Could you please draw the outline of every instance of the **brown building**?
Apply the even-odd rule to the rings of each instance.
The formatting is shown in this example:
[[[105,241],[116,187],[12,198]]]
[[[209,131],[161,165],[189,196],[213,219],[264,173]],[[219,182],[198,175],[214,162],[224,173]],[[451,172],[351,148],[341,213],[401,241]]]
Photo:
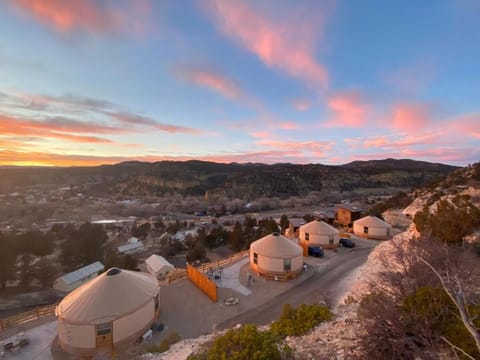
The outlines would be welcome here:
[[[299,234],[299,228],[307,222],[302,218],[289,218],[289,227],[286,229],[285,234],[288,238],[298,238]]]
[[[337,220],[339,224],[345,226],[352,227],[354,221],[358,219],[360,219],[362,211],[361,209],[350,205],[343,204],[338,206],[337,213]]]

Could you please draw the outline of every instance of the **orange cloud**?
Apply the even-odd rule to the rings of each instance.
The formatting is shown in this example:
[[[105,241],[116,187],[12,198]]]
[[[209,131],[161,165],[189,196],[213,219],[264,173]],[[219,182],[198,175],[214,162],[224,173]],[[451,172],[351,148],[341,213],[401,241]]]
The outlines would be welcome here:
[[[319,85],[326,89],[328,85],[328,74],[326,68],[315,60],[315,37],[319,32],[319,27],[323,25],[323,12],[315,11],[315,19],[297,18],[290,18],[283,22],[263,15],[258,10],[251,7],[244,2],[235,1],[209,0],[205,7],[221,31],[234,39],[245,48],[259,57],[262,62],[268,66],[284,71],[294,77],[298,78],[315,87]]]
[[[328,99],[327,104],[333,114],[333,118],[323,124],[323,126],[330,127],[359,127],[364,125],[370,107],[364,103],[361,98],[359,93],[355,91],[347,91],[349,92],[338,93],[332,96]]]
[[[174,71],[180,79],[193,84],[205,87],[225,97],[233,99],[237,99],[242,97],[243,93],[240,87],[236,81],[227,77],[219,72],[209,68],[191,67],[179,67]]]
[[[100,2],[92,0],[66,1],[61,0],[9,0],[13,7],[34,18],[44,24],[62,32],[67,32],[77,29],[85,30],[93,33],[132,32],[144,32],[149,21],[147,20],[151,11],[151,5],[149,0],[123,1],[115,1],[109,0]]]
[[[0,135],[21,136],[32,136],[48,138],[53,138],[85,143],[112,143],[113,141],[103,138],[92,136],[87,136],[68,133],[66,126],[57,126],[54,124],[44,123],[37,121],[26,121],[6,116],[0,115]],[[104,127],[92,125],[90,127],[86,124],[80,129],[78,128],[79,124],[74,124],[68,128],[68,132],[97,132],[102,132],[103,128]]]
[[[400,131],[415,132],[423,129],[432,123],[431,110],[429,106],[424,104],[405,103],[395,105],[393,109],[393,116],[391,126],[395,129]]]

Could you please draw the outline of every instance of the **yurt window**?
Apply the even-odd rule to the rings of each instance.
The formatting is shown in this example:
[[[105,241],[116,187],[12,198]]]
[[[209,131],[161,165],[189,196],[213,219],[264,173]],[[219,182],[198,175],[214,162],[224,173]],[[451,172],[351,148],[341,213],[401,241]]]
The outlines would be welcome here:
[[[365,233],[363,234],[368,234],[368,227],[365,226],[363,232]]]
[[[256,253],[254,253],[253,260],[254,263],[257,264],[258,264],[258,254]]]
[[[308,241],[309,241],[309,233],[305,233],[305,240]]]
[[[284,271],[290,271],[291,269],[291,259],[287,258],[289,259],[284,259]]]
[[[329,244],[333,244],[334,242],[334,236],[333,235],[329,235]]]
[[[387,228],[386,231],[386,235],[389,236],[390,236],[390,228]]]
[[[109,323],[105,323],[99,324],[96,326],[97,336],[100,336],[110,334],[112,330],[112,327],[111,322],[107,322]]]

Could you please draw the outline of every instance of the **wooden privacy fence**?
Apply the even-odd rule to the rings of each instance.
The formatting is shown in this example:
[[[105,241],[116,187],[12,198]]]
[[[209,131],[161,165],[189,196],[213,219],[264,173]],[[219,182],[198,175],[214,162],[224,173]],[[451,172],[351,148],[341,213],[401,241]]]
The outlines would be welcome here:
[[[37,319],[55,314],[56,304],[46,306],[37,308],[20,314],[0,319],[0,331],[26,323]]]
[[[212,268],[216,268],[225,266],[237,261],[249,255],[249,250],[246,250],[239,252],[229,256],[221,260],[203,264],[198,268],[200,272],[204,273]],[[172,283],[176,281],[187,277],[187,271],[184,269],[176,269],[173,273],[164,278],[159,280],[159,285],[162,286],[170,285]]]
[[[206,275],[195,268],[189,264],[187,264],[187,278],[191,281],[211,299],[212,301],[217,302],[217,288],[215,282],[209,279]]]

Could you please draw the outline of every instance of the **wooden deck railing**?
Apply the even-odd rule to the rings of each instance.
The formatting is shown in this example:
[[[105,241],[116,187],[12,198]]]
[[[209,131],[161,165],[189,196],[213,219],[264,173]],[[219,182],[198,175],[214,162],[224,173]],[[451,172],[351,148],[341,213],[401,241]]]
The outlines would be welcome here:
[[[203,273],[207,271],[212,268],[216,268],[225,266],[235,262],[249,255],[249,250],[245,250],[240,252],[239,252],[229,256],[223,259],[203,264],[199,267],[197,269]],[[187,277],[186,269],[177,269],[177,270],[163,279],[159,280],[159,285],[164,286],[169,285],[176,281]]]
[[[0,319],[0,331],[3,331],[9,328],[17,326],[37,319],[55,314],[56,303],[51,305],[48,305],[43,307],[39,307],[26,312]]]

